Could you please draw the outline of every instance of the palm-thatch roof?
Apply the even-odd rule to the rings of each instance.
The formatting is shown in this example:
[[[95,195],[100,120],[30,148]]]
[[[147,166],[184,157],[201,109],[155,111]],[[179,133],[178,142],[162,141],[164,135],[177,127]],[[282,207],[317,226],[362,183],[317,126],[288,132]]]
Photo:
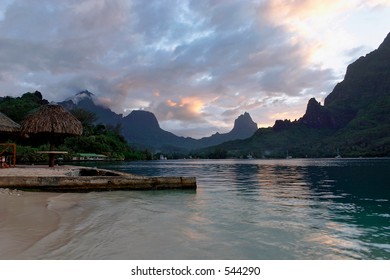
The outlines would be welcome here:
[[[25,118],[21,125],[21,131],[22,135],[37,134],[60,135],[82,135],[83,129],[81,122],[69,112],[61,106],[57,104],[48,104],[42,106],[36,111]]]
[[[12,120],[7,116],[4,114],[0,112],[0,132],[11,133],[18,133],[20,130],[20,125]]]

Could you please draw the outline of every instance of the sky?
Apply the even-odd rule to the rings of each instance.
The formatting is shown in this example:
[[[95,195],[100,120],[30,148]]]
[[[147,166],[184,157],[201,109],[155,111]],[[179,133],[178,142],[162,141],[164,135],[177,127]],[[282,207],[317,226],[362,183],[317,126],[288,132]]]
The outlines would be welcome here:
[[[390,31],[390,0],[345,0],[341,1],[305,0],[155,0],[22,0],[1,0],[0,5],[0,96],[19,96],[26,92],[40,91],[46,100],[60,102],[83,90],[88,90],[96,95],[99,103],[125,115],[138,108],[155,113],[162,128],[178,135],[198,138],[218,132],[222,133],[231,131],[235,118],[247,111],[260,128],[272,126],[277,119],[297,119],[304,114],[308,100],[313,96],[321,102],[343,78],[348,64],[377,48]]]

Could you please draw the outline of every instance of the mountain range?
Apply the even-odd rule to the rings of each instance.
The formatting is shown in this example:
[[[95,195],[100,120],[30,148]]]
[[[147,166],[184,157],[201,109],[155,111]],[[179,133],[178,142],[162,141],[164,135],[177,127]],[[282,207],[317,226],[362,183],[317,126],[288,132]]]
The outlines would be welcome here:
[[[150,148],[158,151],[171,152],[186,152],[190,150],[197,149],[220,144],[227,141],[247,138],[253,135],[258,129],[257,125],[252,119],[248,112],[239,116],[235,121],[233,129],[227,133],[216,133],[213,135],[199,139],[195,139],[190,137],[181,137],[162,129],[155,115],[151,112],[140,110],[135,110],[125,117],[121,114],[117,114],[99,103],[95,95],[89,91],[85,90],[66,100],[58,103],[69,110],[82,109],[96,114],[96,123],[101,123],[105,125],[110,125],[114,126],[120,124],[122,128],[122,134],[130,145],[140,148]]]
[[[230,157],[242,157],[248,154],[262,158],[273,157],[284,157],[288,155],[296,157],[332,157],[339,154],[350,157],[367,156],[390,156],[390,32],[377,50],[361,57],[347,67],[344,79],[334,87],[333,91],[326,97],[323,106],[313,97],[308,102],[305,114],[296,121],[284,120],[277,120],[271,128],[258,128],[247,112],[236,119],[233,129],[229,133],[221,134],[217,133],[211,136],[200,139],[181,137],[162,129],[153,113],[140,110],[133,111],[128,116],[124,117],[115,113],[94,101],[94,95],[87,91],[80,92],[72,98],[60,103],[68,109],[81,108],[95,113],[101,123],[114,125],[121,123],[123,130],[123,134],[129,143],[138,147],[146,147],[164,151],[178,151],[185,152],[196,150],[195,155],[202,157],[210,157],[214,155]]]
[[[339,154],[350,157],[371,156],[390,156],[390,32],[380,46],[375,50],[365,56],[361,57],[348,66],[344,79],[334,87],[333,91],[326,97],[323,106],[314,97],[308,101],[306,112],[301,118],[295,121],[285,120],[277,120],[272,128],[259,128],[255,134],[248,139],[224,143],[211,149],[225,150],[227,156],[242,156],[248,153],[254,154],[258,157],[284,157],[288,155],[298,157],[331,157]],[[200,154],[211,154],[213,150],[205,149]]]
[[[231,131],[223,134],[217,133],[213,135],[199,139],[178,136],[161,128],[156,117],[153,113],[141,110],[136,110],[125,116],[117,114],[101,104],[96,96],[88,91],[83,91],[60,103],[69,110],[80,109],[93,112],[96,117],[96,124],[102,123],[107,126],[114,126],[116,130],[121,126],[123,135],[132,146],[157,151],[191,155],[204,158],[243,157],[249,154],[253,157],[268,158],[274,158],[290,156],[297,157],[325,157],[344,156],[348,157],[383,156],[390,156],[390,32],[377,49],[358,59],[348,66],[343,81],[337,84],[325,99],[323,105],[314,98],[308,100],[306,111],[302,117],[295,121],[285,120],[277,120],[272,127],[258,129],[248,113],[244,113],[237,118]],[[21,97],[14,98],[7,96],[0,99],[0,111],[19,123],[33,109],[49,102],[43,98],[41,92],[26,93]]]

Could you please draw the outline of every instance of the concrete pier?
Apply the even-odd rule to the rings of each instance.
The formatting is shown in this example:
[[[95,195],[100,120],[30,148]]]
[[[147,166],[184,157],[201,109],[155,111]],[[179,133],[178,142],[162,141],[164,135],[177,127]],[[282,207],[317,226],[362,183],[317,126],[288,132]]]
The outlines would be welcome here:
[[[18,189],[28,191],[66,192],[80,192],[103,191],[128,190],[149,190],[172,189],[189,189],[196,190],[196,177],[149,177],[120,172],[109,170],[85,167],[73,166],[48,167],[24,166],[6,169],[0,169],[0,188]]]

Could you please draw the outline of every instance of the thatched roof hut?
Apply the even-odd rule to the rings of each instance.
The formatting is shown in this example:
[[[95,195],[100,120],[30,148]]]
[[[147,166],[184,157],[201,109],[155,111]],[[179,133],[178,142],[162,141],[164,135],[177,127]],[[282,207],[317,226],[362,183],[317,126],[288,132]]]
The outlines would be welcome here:
[[[39,134],[44,134],[50,136],[58,136],[62,135],[66,136],[75,135],[82,135],[83,129],[81,122],[69,112],[59,105],[55,104],[48,104],[42,106],[36,111],[27,117],[22,123],[21,127],[21,131],[22,135]]]
[[[49,164],[50,168],[54,166],[54,142],[58,142],[64,137],[74,135],[81,135],[83,131],[83,126],[79,120],[61,106],[56,104],[48,104],[40,107],[23,121],[21,127],[21,134],[24,136],[36,135],[50,141]]]
[[[0,112],[0,133],[18,133],[20,130],[20,125],[15,122],[8,117],[4,114]]]

